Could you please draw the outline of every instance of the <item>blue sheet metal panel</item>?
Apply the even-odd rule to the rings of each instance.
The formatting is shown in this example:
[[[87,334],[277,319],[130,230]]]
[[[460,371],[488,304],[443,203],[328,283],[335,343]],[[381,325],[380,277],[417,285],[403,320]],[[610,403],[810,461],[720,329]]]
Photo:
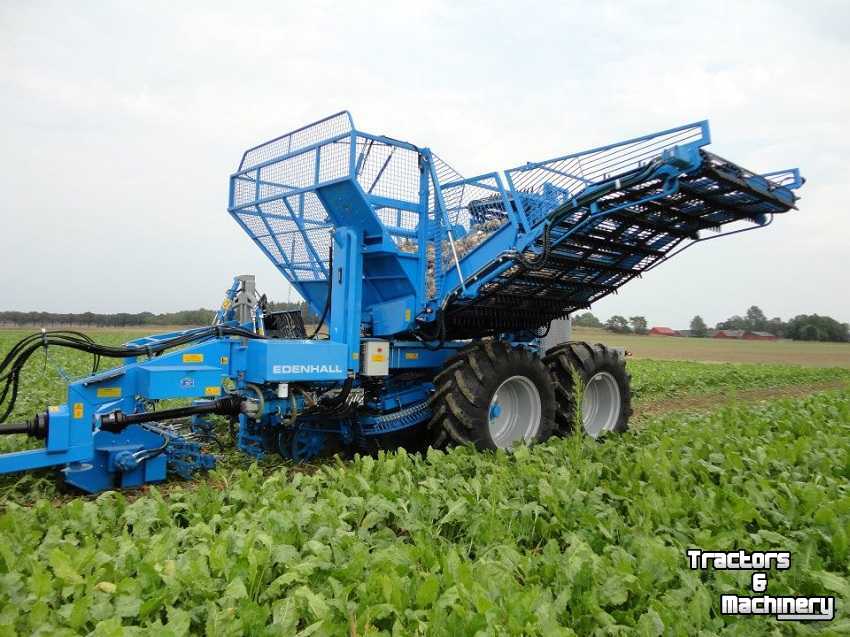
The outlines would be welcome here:
[[[221,367],[197,365],[161,365],[142,367],[138,373],[137,389],[140,394],[150,399],[183,398],[193,398],[201,396],[214,397],[220,395],[222,383],[225,377]]]
[[[392,343],[390,355],[390,369],[403,370],[441,368],[446,360],[455,354],[457,350],[467,345],[467,342],[446,343],[440,350],[429,350],[420,343],[415,341],[398,341]]]
[[[316,193],[337,227],[350,227],[361,230],[367,236],[380,236],[384,234],[384,228],[367,201],[365,195],[357,182],[351,179],[318,188]]]
[[[331,310],[328,327],[329,338],[333,341],[344,344],[348,352],[345,358],[347,362],[346,368],[354,372],[359,371],[359,359],[360,333],[362,317],[363,278],[362,230],[343,226],[337,229],[333,237],[334,249],[331,280],[332,290]]]
[[[100,431],[94,435],[94,452],[90,461],[79,465],[73,465],[63,470],[65,482],[90,493],[94,493],[113,488],[133,488],[142,486],[146,483],[161,482],[166,478],[167,457],[164,453],[150,459],[141,462],[134,468],[122,471],[116,463],[116,459],[122,454],[130,454],[146,449],[155,449],[163,443],[162,437],[137,425],[131,425],[119,433]]]
[[[371,304],[367,318],[371,323],[373,335],[379,337],[389,337],[403,332],[411,328],[415,320],[416,296],[410,293],[410,295],[382,303]]]
[[[338,381],[346,378],[348,365],[348,349],[346,344],[327,340],[250,340],[247,345],[247,367],[245,376],[246,380],[253,383],[274,382],[330,381]]]

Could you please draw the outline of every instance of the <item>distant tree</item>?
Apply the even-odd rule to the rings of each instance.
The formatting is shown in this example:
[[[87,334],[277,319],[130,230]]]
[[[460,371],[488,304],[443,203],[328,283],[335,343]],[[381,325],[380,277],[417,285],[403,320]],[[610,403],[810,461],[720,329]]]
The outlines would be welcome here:
[[[605,329],[617,333],[630,333],[631,331],[627,320],[625,317],[618,315],[614,315],[608,319],[608,320],[605,324]]]
[[[707,336],[708,332],[707,326],[701,316],[697,315],[691,320],[690,326],[690,332],[691,336],[696,337],[703,337]]]
[[[797,340],[814,340],[840,342],[850,342],[850,334],[847,323],[841,323],[830,317],[813,314],[811,315],[799,315],[790,320],[785,326],[785,337]]]
[[[805,341],[819,341],[824,340],[824,334],[819,330],[817,326],[811,323],[809,323],[802,326],[803,327],[799,330],[798,339]]]
[[[786,324],[779,317],[775,317],[770,319],[767,323],[765,330],[766,331],[776,336],[781,337],[785,335]]]
[[[579,327],[598,328],[602,328],[603,326],[602,322],[590,312],[586,312],[572,317],[572,322],[573,326]]]
[[[643,316],[634,316],[629,318],[629,322],[635,334],[639,334],[643,335],[648,333],[648,326],[646,318]]]
[[[746,322],[747,324],[745,328],[752,331],[766,331],[768,321],[763,311],[757,306],[753,305],[746,311]]]
[[[749,329],[748,324],[746,319],[737,315],[735,315],[724,321],[716,323],[716,329],[721,330],[744,330]]]

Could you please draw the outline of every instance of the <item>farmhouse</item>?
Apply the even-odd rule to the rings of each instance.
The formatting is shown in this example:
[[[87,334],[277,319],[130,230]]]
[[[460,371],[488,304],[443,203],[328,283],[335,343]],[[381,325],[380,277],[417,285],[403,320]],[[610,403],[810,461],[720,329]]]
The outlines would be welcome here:
[[[673,336],[681,336],[677,331],[667,327],[656,326],[651,328],[649,332],[650,335]]]
[[[757,331],[746,331],[743,335],[743,340],[759,340],[774,341],[779,339],[776,335],[767,332]]]
[[[715,338],[737,339],[748,340],[761,340],[772,341],[779,340],[777,336],[767,332],[744,330],[719,330],[712,336]]]
[[[739,339],[743,338],[744,330],[717,330],[713,337],[714,338]]]

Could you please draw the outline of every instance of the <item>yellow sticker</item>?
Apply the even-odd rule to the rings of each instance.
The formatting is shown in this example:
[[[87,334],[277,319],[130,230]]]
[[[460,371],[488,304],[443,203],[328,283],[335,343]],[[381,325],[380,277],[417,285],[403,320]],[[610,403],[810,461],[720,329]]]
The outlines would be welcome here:
[[[411,310],[409,309],[405,309],[404,316],[404,320],[406,321],[410,321],[411,319]]]
[[[188,354],[183,354],[182,359],[183,363],[200,363],[204,362],[204,355],[199,353],[186,353]]]
[[[75,403],[73,406],[73,419],[79,419],[83,418],[84,411],[84,407],[83,403]]]
[[[221,392],[221,388],[217,386],[209,386],[205,388],[204,394],[207,396],[218,396]]]
[[[415,352],[406,352],[405,355],[405,359],[408,360],[418,360],[419,356],[419,353]]]
[[[52,406],[48,406],[48,412],[51,413],[57,413],[59,410],[59,406],[58,406],[50,405]]]
[[[359,358],[359,354],[358,352],[354,352],[353,354],[352,352],[352,360],[358,360]]]
[[[227,356],[221,356],[220,359],[220,365],[227,365],[229,362],[229,357]]]
[[[380,354],[374,354],[370,357],[372,362],[384,362],[386,359],[384,355]]]
[[[98,388],[96,394],[98,398],[120,398],[122,394],[121,387],[101,387],[103,388]]]
[[[231,301],[229,299],[225,298],[222,303],[221,307],[226,310],[230,307],[231,303]]]

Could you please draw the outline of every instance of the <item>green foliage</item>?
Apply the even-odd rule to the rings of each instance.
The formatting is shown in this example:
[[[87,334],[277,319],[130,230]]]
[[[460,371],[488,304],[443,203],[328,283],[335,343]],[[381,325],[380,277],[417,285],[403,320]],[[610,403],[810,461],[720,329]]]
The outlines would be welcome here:
[[[695,337],[703,337],[707,336],[708,332],[707,326],[701,316],[695,315],[690,324],[690,336]]]
[[[603,323],[589,311],[572,317],[572,324],[577,327],[598,328],[603,328]]]
[[[266,477],[256,468],[215,474],[214,480],[164,495],[155,489],[137,497],[111,492],[92,499],[78,498],[60,507],[44,500],[29,508],[10,504],[0,518],[0,632],[24,634],[165,635],[201,634],[436,635],[507,634],[519,635],[630,634],[807,634],[815,628],[760,619],[728,619],[717,612],[721,592],[746,590],[746,576],[688,571],[684,552],[688,547],[791,549],[792,569],[771,574],[771,591],[779,594],[835,592],[839,609],[850,603],[850,463],[850,393],[841,392],[747,408],[729,408],[707,417],[669,417],[649,423],[638,431],[597,442],[578,436],[508,453],[485,454],[462,448],[420,456],[403,452],[325,465],[312,474],[283,470]]]
[[[136,326],[172,326],[177,325],[198,326],[211,324],[215,314],[214,310],[202,308],[195,310],[187,310],[157,314],[149,312],[100,314],[89,312],[75,314],[69,313],[5,311],[0,311],[0,325],[19,326],[58,326],[107,327],[124,328]],[[272,311],[300,309],[306,323],[318,321],[318,316],[311,312],[305,302],[269,302],[268,307]]]
[[[643,335],[648,333],[648,326],[647,319],[643,316],[634,316],[629,318],[629,324],[631,325],[632,331],[636,334]]]
[[[617,333],[630,333],[631,329],[627,320],[625,317],[618,315],[614,315],[608,319],[608,320],[605,324],[605,329]]]
[[[830,317],[814,315],[799,315],[789,321],[785,329],[785,333],[787,337],[795,340],[847,342],[850,338],[850,328],[847,323],[842,324]]]
[[[632,376],[631,386],[634,398],[638,404],[649,402],[659,399],[683,397],[693,395],[722,393],[761,388],[774,388],[842,381],[850,383],[850,369],[840,368],[819,368],[780,364],[707,363],[684,361],[660,361],[644,359],[637,359],[628,361],[628,368]]]
[[[686,569],[686,547],[792,549],[792,570],[771,575],[771,591],[779,594],[836,592],[840,609],[850,603],[850,445],[850,392],[837,392],[750,408],[734,407],[706,416],[671,416],[646,422],[635,432],[597,442],[578,435],[514,453],[481,454],[465,448],[419,456],[402,452],[348,462],[330,461],[310,473],[289,468],[272,473],[228,461],[206,480],[134,493],[112,493],[57,501],[48,473],[6,477],[4,511],[0,518],[0,634],[103,635],[476,634],[570,635],[575,634],[774,634],[780,631],[811,632],[806,626],[724,618],[716,613],[720,592],[745,590],[746,581],[723,573],[695,574]],[[633,360],[629,362],[637,404],[664,398],[850,379],[850,370],[770,365],[743,365]],[[64,398],[58,364],[71,376],[87,374],[91,360],[75,352],[53,350],[28,366],[16,415],[23,419]],[[117,344],[139,335],[135,332],[101,332],[97,340]],[[0,354],[23,334],[0,333]],[[1,450],[20,448],[20,436],[0,438]]]

